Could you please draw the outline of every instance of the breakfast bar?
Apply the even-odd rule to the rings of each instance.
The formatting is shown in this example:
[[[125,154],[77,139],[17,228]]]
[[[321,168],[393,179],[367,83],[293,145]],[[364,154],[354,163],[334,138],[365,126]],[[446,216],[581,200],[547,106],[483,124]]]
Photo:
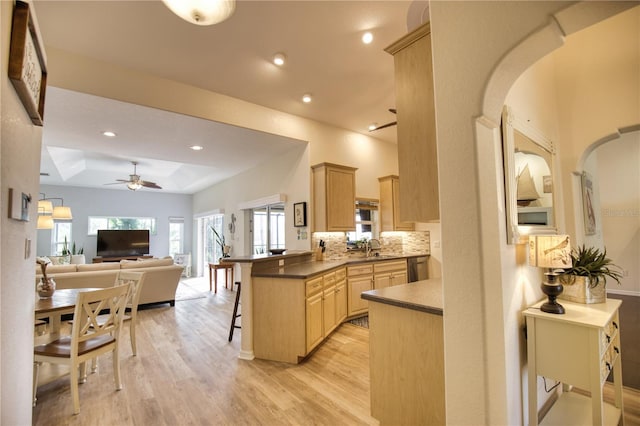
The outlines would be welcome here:
[[[439,425],[446,424],[445,413],[443,314],[442,289],[441,279],[431,279],[362,293],[362,298],[369,301],[370,353],[371,406],[371,415],[379,420],[381,425],[390,424],[406,424]]]

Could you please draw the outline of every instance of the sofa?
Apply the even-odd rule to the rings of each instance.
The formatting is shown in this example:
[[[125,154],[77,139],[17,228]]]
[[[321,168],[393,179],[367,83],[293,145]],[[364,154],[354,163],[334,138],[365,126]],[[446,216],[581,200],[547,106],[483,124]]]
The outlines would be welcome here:
[[[84,264],[48,265],[46,269],[47,276],[54,279],[57,289],[82,288],[102,288],[114,286],[117,274],[121,270],[128,270],[146,272],[144,282],[138,305],[162,303],[168,303],[174,307],[176,290],[183,272],[183,266],[174,264],[173,258],[169,256],[161,259],[157,258],[141,260]],[[36,265],[36,285],[42,277],[41,265]]]

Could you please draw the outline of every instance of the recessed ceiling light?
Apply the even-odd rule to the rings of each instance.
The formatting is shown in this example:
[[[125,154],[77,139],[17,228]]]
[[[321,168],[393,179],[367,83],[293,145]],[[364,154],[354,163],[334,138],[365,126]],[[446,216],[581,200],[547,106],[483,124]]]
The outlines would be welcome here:
[[[310,103],[312,99],[312,98],[311,94],[304,94],[302,98],[302,101],[305,103]]]
[[[371,131],[375,130],[377,126],[377,123],[373,123],[369,125],[368,130]]]
[[[204,147],[199,145],[194,145],[189,148],[195,151],[200,151],[204,149]]]
[[[365,44],[369,44],[372,42],[373,38],[373,34],[370,32],[365,32],[362,36],[362,42]]]
[[[115,137],[116,135],[116,133],[111,131],[105,131],[102,133],[104,136],[111,137]]]
[[[273,63],[278,66],[280,66],[284,65],[285,61],[286,58],[284,54],[280,53],[278,53],[274,55],[273,59]]]

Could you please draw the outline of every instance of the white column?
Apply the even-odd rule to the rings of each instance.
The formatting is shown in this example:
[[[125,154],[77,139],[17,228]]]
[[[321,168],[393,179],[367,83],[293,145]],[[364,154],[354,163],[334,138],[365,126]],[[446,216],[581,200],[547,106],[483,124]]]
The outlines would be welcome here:
[[[241,350],[239,356],[240,359],[248,360],[252,360],[255,358],[253,350],[253,323],[252,314],[253,308],[252,281],[251,277],[252,267],[252,262],[240,262],[241,271]]]

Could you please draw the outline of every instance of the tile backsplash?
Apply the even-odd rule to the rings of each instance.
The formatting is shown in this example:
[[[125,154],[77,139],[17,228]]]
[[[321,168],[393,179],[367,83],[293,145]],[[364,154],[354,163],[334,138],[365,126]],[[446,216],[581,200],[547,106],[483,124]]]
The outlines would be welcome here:
[[[416,253],[423,254],[430,254],[430,236],[429,231],[408,231],[406,232],[383,232],[379,239],[381,246],[380,254],[385,255],[393,255],[412,254]],[[324,260],[340,260],[352,257],[361,257],[365,254],[361,251],[349,252],[346,249],[347,238],[345,233],[335,232],[329,233],[313,233],[311,241],[313,250],[319,247],[320,240],[324,241],[325,245]]]

